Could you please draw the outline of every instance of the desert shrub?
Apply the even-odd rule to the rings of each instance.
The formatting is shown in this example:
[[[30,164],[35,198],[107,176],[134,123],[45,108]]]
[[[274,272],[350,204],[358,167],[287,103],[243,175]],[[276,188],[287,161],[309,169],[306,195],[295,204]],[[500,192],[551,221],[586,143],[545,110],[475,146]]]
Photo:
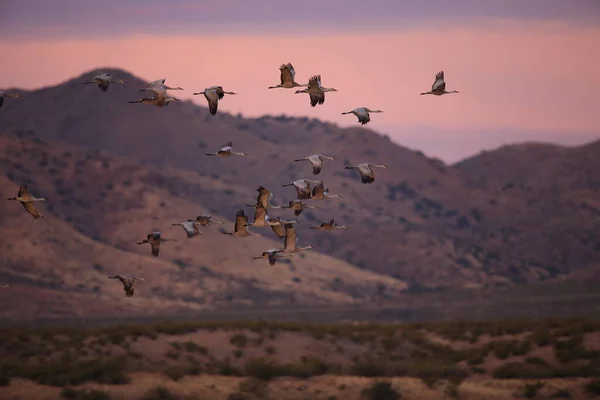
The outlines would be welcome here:
[[[0,373],[0,387],[9,386],[10,384],[10,377],[2,373]]]
[[[275,347],[271,346],[266,346],[264,350],[266,354],[270,355],[274,355],[276,352],[276,351]]]
[[[490,343],[490,347],[494,346],[493,347],[493,352],[494,356],[500,359],[505,359],[512,355],[525,355],[530,351],[531,347],[531,342],[527,341],[520,341],[512,340],[510,341],[498,341]]]
[[[233,352],[234,357],[239,358],[243,357],[244,353],[244,351],[240,349],[235,349],[237,350],[233,350],[232,354]]]
[[[526,364],[541,365],[547,365],[547,362],[543,359],[539,357],[535,356],[533,357],[528,357],[524,360]]]
[[[475,365],[481,365],[484,361],[485,356],[483,354],[479,353],[475,353],[470,355],[466,358],[466,362],[470,365],[472,366]]]
[[[125,372],[124,365],[124,360],[120,358],[104,360],[94,360],[82,362],[72,362],[68,363],[54,362],[48,362],[38,365],[30,365],[24,364],[12,366],[10,370],[11,376],[19,377],[32,380],[41,384],[61,387],[68,385],[75,385],[86,382],[91,381],[108,384],[125,384],[131,381]]]
[[[180,398],[174,394],[164,387],[162,386],[158,386],[147,391],[144,395],[141,400],[177,400]]]
[[[559,389],[548,397],[552,398],[562,398],[569,399],[572,397],[568,389],[564,388],[560,388],[562,389]]]
[[[390,382],[376,381],[370,387],[366,388],[361,391],[361,398],[367,400],[397,400],[402,398],[401,394],[393,388]]]
[[[166,367],[161,371],[163,375],[164,375],[175,381],[177,381],[183,377],[189,374],[190,374],[190,369],[188,366],[178,365],[171,365]]]
[[[536,397],[538,393],[539,389],[541,389],[544,385],[543,383],[539,382],[531,384],[526,384],[523,388],[523,394],[522,392],[523,397],[532,399]]]
[[[285,376],[291,376],[301,378],[306,378],[314,376],[326,374],[330,370],[330,365],[317,358],[313,358],[307,359],[299,363],[291,364],[280,364],[268,361],[263,358],[260,358],[251,360],[246,364],[245,371],[248,376],[267,381],[276,377]]]
[[[493,377],[497,379],[547,379],[555,377],[556,374],[553,368],[547,365],[542,365],[530,364],[515,362],[510,362],[500,366],[493,371]]]
[[[67,387],[62,390],[60,394],[63,398],[71,400],[110,400],[110,395],[103,391],[92,389],[76,389]]]
[[[227,358],[225,361],[216,361],[212,363],[207,365],[208,372],[220,375],[227,376],[244,376],[244,371],[238,367],[234,365],[233,366]]]
[[[458,384],[467,377],[468,373],[462,369],[453,364],[448,364],[434,360],[428,360],[410,365],[408,375],[414,377],[421,379],[427,386],[431,387],[438,381],[444,379],[456,384]]]
[[[596,379],[596,380],[591,381],[587,384],[586,384],[584,388],[586,392],[592,394],[596,395],[600,395],[600,379]]]
[[[528,336],[527,340],[531,342],[536,344],[537,346],[542,347],[548,346],[553,343],[553,339],[552,335],[548,329],[544,328],[538,328],[532,333]]]
[[[351,375],[367,377],[377,377],[386,376],[386,369],[382,362],[372,359],[363,359],[361,360],[357,360],[350,368],[349,372]]]
[[[247,346],[248,340],[245,334],[236,334],[230,337],[230,343],[238,347],[243,348]]]
[[[395,350],[400,344],[400,341],[396,338],[392,337],[386,337],[381,340],[381,343],[383,347],[386,351],[391,351]]]
[[[455,399],[459,399],[460,397],[459,391],[458,390],[458,386],[455,384],[451,383],[446,387],[445,391],[445,395],[450,398]]]
[[[248,378],[239,383],[239,392],[244,393],[249,393],[254,395],[260,398],[266,398],[267,396],[268,383],[266,381],[254,378]]]

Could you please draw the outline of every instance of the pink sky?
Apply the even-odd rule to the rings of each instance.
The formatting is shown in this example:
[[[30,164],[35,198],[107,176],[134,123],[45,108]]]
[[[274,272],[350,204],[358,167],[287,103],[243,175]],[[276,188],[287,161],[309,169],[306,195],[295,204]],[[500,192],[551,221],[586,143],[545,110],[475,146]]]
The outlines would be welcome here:
[[[204,99],[190,94],[208,86],[219,85],[240,95],[226,98],[220,105],[220,110],[251,116],[278,114],[315,117],[345,125],[357,124],[354,116],[341,116],[340,112],[363,106],[384,110],[383,114],[374,115],[369,127],[399,139],[414,127],[432,127],[437,132],[452,131],[458,142],[487,129],[533,132],[557,134],[583,133],[592,139],[600,136],[599,102],[600,27],[578,27],[573,24],[505,21],[490,22],[467,27],[401,30],[354,34],[349,33],[266,35],[234,35],[211,37],[200,35],[134,35],[110,38],[0,40],[0,87],[22,87],[28,89],[57,84],[89,70],[102,66],[123,68],[148,81],[165,77],[168,84],[184,87],[185,91],[176,93],[181,98],[192,98],[204,106]],[[267,90],[267,86],[279,83],[279,64],[289,61],[295,65],[298,82],[305,82],[311,74],[321,74],[323,86],[336,88],[340,92],[327,94],[326,105],[310,108],[307,95],[294,95],[294,90],[279,89]],[[436,71],[445,70],[448,90],[458,89],[460,94],[439,97],[418,95],[430,88]],[[435,155],[447,160],[455,156],[442,150]],[[465,149],[474,154],[478,149]]]

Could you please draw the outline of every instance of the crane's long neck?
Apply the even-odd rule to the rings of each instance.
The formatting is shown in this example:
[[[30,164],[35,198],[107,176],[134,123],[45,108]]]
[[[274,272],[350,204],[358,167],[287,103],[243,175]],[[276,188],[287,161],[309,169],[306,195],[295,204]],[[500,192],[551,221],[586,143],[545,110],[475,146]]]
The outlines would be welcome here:
[[[444,91],[444,94],[448,94],[459,93],[458,91],[454,90],[452,91]]]
[[[246,156],[248,154],[241,152],[231,152],[232,155],[242,156]]]
[[[47,201],[47,199],[43,198],[34,198],[32,197],[31,201]]]
[[[308,246],[301,247],[297,247],[296,250],[297,251],[305,250],[310,249],[312,249],[312,246],[310,245],[306,245]]]
[[[434,94],[430,91],[426,92],[424,92],[419,95],[427,95]]]
[[[331,195],[329,194],[325,194],[326,197],[331,198],[338,198],[342,196],[335,194]]]

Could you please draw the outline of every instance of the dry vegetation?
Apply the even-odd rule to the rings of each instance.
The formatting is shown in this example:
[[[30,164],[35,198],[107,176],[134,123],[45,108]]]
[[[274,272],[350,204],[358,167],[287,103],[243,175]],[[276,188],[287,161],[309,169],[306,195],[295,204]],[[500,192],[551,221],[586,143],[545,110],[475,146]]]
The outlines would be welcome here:
[[[147,325],[126,325],[84,330],[68,329],[7,329],[0,332],[0,397],[31,396],[43,387],[44,397],[24,397],[20,398],[115,399],[296,399],[313,398],[327,400],[340,398],[376,400],[455,398],[474,399],[549,396],[557,398],[583,398],[599,391],[600,365],[600,322],[583,320],[546,320],[534,321],[507,320],[498,322],[393,324],[342,324],[316,325],[297,323],[257,322],[165,322]]]

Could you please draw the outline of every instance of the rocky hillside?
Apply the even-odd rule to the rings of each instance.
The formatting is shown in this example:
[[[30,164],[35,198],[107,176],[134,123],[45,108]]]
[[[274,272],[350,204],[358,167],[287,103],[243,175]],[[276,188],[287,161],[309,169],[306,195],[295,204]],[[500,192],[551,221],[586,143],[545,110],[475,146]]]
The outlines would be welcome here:
[[[107,159],[109,166],[89,176],[87,170],[68,164],[69,175],[81,170],[77,179],[65,179],[60,172],[51,177],[51,167],[28,162],[28,170],[20,169],[15,154],[5,154],[4,172],[14,185],[23,180],[39,181],[40,190],[68,193],[59,204],[49,202],[51,216],[101,244],[147,254],[132,243],[148,230],[163,225],[166,218],[184,219],[201,209],[231,219],[237,209],[254,201],[258,184],[266,186],[276,194],[272,202],[282,204],[295,197],[294,189],[280,186],[299,178],[314,178],[308,163],[292,161],[316,152],[334,156],[318,177],[333,192],[344,198],[313,202],[322,208],[302,213],[301,243],[314,245],[317,253],[330,255],[362,269],[386,274],[396,279],[387,286],[400,289],[405,281],[413,291],[455,287],[481,287],[548,280],[571,274],[587,276],[598,268],[600,227],[593,207],[598,200],[597,168],[584,176],[579,165],[563,168],[547,157],[535,158],[524,152],[506,157],[490,152],[451,166],[400,146],[371,130],[357,127],[345,129],[309,118],[267,117],[248,119],[223,113],[210,117],[206,108],[186,101],[162,109],[127,102],[138,97],[146,83],[124,71],[112,70],[114,77],[129,82],[125,85],[113,85],[106,94],[82,82],[100,71],[92,71],[61,85],[24,93],[22,99],[6,102],[0,114],[0,130],[30,141],[44,141],[46,149],[75,147],[74,152]],[[374,185],[362,185],[355,171],[344,170],[343,166],[362,162],[385,163],[391,168],[377,170]],[[203,154],[215,151],[226,141],[234,142],[234,149],[248,153],[248,157],[217,159]],[[350,228],[333,234],[305,229],[333,217]],[[591,163],[600,151],[598,143],[580,149],[548,148],[586,153]],[[518,185],[529,185],[535,171],[539,171],[545,182],[528,190]],[[125,158],[124,170],[111,174],[114,160]],[[169,255],[166,245],[165,257],[182,258],[179,242]],[[211,248],[212,257],[234,257],[229,251],[224,255]],[[85,205],[75,206],[74,202],[85,191]],[[272,210],[273,215],[291,216],[286,210]],[[251,281],[254,272],[244,269]]]
[[[182,312],[235,304],[266,305],[287,304],[346,304],[366,301],[373,298],[397,297],[407,288],[403,281],[352,266],[345,262],[313,251],[298,254],[292,259],[282,259],[273,267],[264,260],[251,260],[264,250],[280,247],[270,229],[262,228],[263,237],[237,239],[220,233],[218,224],[203,228],[201,236],[188,240],[182,228],[170,225],[207,212],[226,222],[222,229],[232,231],[234,209],[221,215],[179,194],[187,188],[227,188],[223,181],[191,172],[144,166],[97,152],[47,143],[38,138],[0,135],[0,195],[4,198],[15,196],[21,182],[28,183],[33,195],[47,197],[48,203],[35,203],[44,218],[35,221],[17,202],[4,201],[0,202],[0,234],[3,238],[0,244],[0,284],[11,283],[13,288],[0,290],[0,300],[3,305],[0,317],[18,317],[42,315],[108,315]],[[136,282],[136,295],[131,299],[126,298],[121,284],[106,277],[118,273],[130,273],[145,277],[147,282]],[[153,230],[162,230],[164,237],[178,240],[162,244],[159,258],[151,257],[149,245],[139,246],[135,244]],[[253,190],[239,187],[246,197],[253,198]],[[298,226],[299,237],[308,227]]]

